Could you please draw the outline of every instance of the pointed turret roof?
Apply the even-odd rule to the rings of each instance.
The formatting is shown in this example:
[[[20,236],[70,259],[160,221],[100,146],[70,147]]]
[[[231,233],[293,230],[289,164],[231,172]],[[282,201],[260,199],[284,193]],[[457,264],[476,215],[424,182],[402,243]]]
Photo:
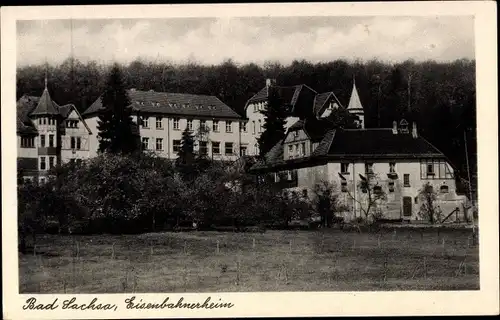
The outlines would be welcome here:
[[[31,114],[32,115],[55,115],[59,114],[58,109],[58,108],[54,103],[51,98],[47,88],[47,76],[45,76],[45,87],[41,97],[40,98],[38,104],[35,109]]]
[[[32,115],[55,115],[59,114],[56,107],[53,102],[48,92],[47,88],[45,88],[35,109],[31,114]]]
[[[363,107],[360,100],[356,87],[355,82],[354,80],[353,84],[353,88],[349,103],[347,109],[349,111],[363,111]]]

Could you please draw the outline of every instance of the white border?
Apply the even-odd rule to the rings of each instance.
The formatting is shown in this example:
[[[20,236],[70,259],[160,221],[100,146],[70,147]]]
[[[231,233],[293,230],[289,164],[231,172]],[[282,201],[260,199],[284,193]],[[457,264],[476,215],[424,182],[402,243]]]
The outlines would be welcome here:
[[[432,2],[365,3],[249,4],[111,6],[81,6],[1,7],[1,52],[2,180],[3,306],[5,319],[107,318],[196,317],[275,316],[381,315],[450,315],[499,314],[498,198],[497,101],[496,7],[493,1]],[[118,312],[92,311],[22,311],[21,307],[29,295],[18,295],[18,271],[16,201],[15,189],[16,181],[15,89],[16,63],[16,20],[41,19],[79,19],[198,17],[270,16],[417,16],[440,15],[474,15],[477,71],[478,147],[479,204],[480,212],[480,291],[427,292],[341,292],[244,293],[192,294],[141,294],[137,296],[146,300],[161,300],[166,296],[175,301],[182,295],[185,299],[203,302],[207,296],[235,304],[232,309],[195,310],[175,309],[130,311],[125,309],[123,301],[129,294],[78,295],[80,299],[89,300],[98,296],[101,302],[117,303],[120,307]],[[58,297],[60,301],[73,295],[34,295],[39,299],[48,302]]]

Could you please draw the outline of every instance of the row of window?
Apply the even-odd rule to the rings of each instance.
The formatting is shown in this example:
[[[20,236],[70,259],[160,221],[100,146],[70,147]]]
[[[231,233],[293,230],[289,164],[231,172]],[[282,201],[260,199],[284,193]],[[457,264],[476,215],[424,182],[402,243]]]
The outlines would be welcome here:
[[[55,166],[55,162],[56,158],[57,157],[53,156],[48,157],[48,168],[47,165],[47,157],[43,156],[40,158],[39,166],[40,170],[44,170],[51,169]]]
[[[347,174],[349,173],[349,169],[350,163],[341,163],[341,173],[343,174]],[[373,174],[373,163],[365,163],[365,173],[368,174]],[[389,165],[389,173],[395,173],[396,171],[396,163],[394,162],[390,162]]]
[[[147,104],[151,104],[151,106],[161,107],[161,103],[160,102],[152,101],[148,103],[144,101],[135,101],[135,103],[140,105],[143,106]],[[168,103],[168,106],[172,108],[189,108],[191,104],[187,103],[182,104],[172,103]],[[203,109],[205,108],[205,106],[201,104],[198,104],[194,105],[194,108],[198,110]],[[206,108],[209,110],[215,110],[217,109],[215,105],[208,105]]]
[[[40,147],[54,147],[55,145],[55,135],[51,134],[48,135],[48,144],[46,140],[46,135],[41,134],[43,135],[40,135]],[[34,137],[22,137],[21,140],[21,147],[24,148],[34,148],[35,146]],[[71,137],[70,139],[71,149],[77,149],[77,150],[81,149],[81,137]]]
[[[234,142],[224,142],[224,155],[234,155]],[[208,142],[204,141],[198,141],[200,154],[208,154]],[[221,154],[221,143],[216,141],[212,141],[212,154]],[[154,148],[157,151],[163,151],[164,147],[163,138],[156,138]],[[150,143],[150,138],[146,137],[142,137],[142,146],[143,150],[149,150],[150,148],[149,141]],[[172,143],[173,148],[173,152],[178,153],[181,147],[181,140],[173,140]],[[248,146],[242,145],[240,148],[240,155],[246,155],[247,153]],[[255,149],[256,153],[258,150],[257,145]]]
[[[258,120],[258,128],[255,119],[252,123],[252,133],[254,134],[259,133],[263,133],[263,127],[262,120]],[[140,126],[143,128],[150,128],[150,124],[149,117],[144,116],[140,118]],[[163,117],[155,117],[155,125],[156,129],[163,129]],[[225,132],[229,133],[233,132],[233,121],[225,121]],[[180,125],[180,118],[173,118],[173,130],[181,130]],[[220,128],[219,121],[214,120],[212,124],[212,131],[216,132],[220,132]],[[193,120],[189,119],[187,121],[187,129],[193,132],[194,128]],[[240,122],[240,131],[247,133],[247,122]],[[206,120],[200,120],[200,128],[209,128],[206,124]]]
[[[38,124],[40,125],[44,124],[42,125],[56,125],[56,119],[50,118],[38,118]]]
[[[410,187],[410,175],[408,174],[404,174],[404,179],[403,183],[404,187]],[[388,191],[391,193],[395,191],[394,182],[395,181],[389,181],[388,184]],[[348,192],[347,181],[342,181],[341,184],[341,191],[344,192]],[[440,192],[443,193],[448,193],[450,188],[446,185],[441,185],[440,188]],[[382,192],[382,186],[378,185],[377,185],[373,187],[373,191],[374,193],[378,193]],[[364,193],[368,193],[366,189],[362,189],[363,194]]]
[[[305,142],[301,142],[303,143],[292,144],[288,145],[288,158],[301,157],[305,155],[306,146]]]

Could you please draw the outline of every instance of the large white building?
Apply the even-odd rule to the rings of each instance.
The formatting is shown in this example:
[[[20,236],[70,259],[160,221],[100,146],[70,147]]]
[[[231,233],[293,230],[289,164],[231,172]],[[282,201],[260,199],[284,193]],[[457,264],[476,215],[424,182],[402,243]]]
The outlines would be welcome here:
[[[146,91],[131,89],[128,92],[133,112],[133,121],[138,125],[143,149],[154,152],[162,157],[173,159],[177,158],[177,152],[180,147],[182,132],[187,128],[191,131],[195,139],[195,151],[208,155],[211,159],[222,160],[236,160],[241,154],[245,155],[248,151],[248,145],[242,142],[242,136],[247,133],[246,121],[232,109],[214,96]],[[92,132],[98,132],[97,126],[99,113],[102,109],[101,98],[98,98],[82,115]],[[93,157],[97,155],[99,142],[96,134],[91,137],[88,157]]]

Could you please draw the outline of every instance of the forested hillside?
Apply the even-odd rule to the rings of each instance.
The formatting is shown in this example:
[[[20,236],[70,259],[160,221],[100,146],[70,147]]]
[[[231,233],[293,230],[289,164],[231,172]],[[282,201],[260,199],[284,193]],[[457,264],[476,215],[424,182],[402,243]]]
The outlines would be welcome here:
[[[459,171],[460,176],[467,179],[464,136],[466,132],[470,166],[475,181],[476,155],[475,129],[476,125],[475,61],[461,60],[447,63],[406,61],[398,64],[389,64],[376,61],[350,63],[342,60],[315,64],[305,61],[295,61],[288,66],[270,62],[262,66],[253,64],[239,65],[230,60],[218,65],[205,66],[193,63],[182,65],[137,60],[123,67],[128,87],[137,89],[215,95],[241,114],[247,99],[260,90],[265,84],[265,78],[275,78],[280,85],[306,84],[319,92],[333,91],[345,106],[348,102],[354,77],[365,112],[366,127],[390,127],[393,121],[405,118],[409,121],[416,121],[420,133],[448,156]],[[60,65],[48,67],[49,89],[54,100],[60,104],[74,103],[80,111],[85,110],[102,92],[105,76],[110,67],[92,62],[85,63],[69,59]],[[17,96],[25,94],[40,95],[44,87],[45,65],[18,67]]]

